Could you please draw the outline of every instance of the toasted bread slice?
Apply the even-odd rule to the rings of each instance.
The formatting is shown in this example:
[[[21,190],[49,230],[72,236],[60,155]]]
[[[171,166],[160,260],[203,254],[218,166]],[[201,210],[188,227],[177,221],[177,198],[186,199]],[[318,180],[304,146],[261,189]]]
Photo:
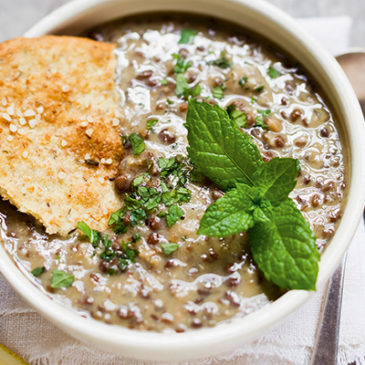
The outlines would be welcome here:
[[[0,44],[0,193],[3,198],[8,200],[22,212],[32,215],[44,225],[48,233],[65,235],[76,227],[78,221],[84,220],[91,227],[98,230],[105,230],[110,214],[120,207],[121,203],[109,179],[115,176],[118,161],[121,159],[123,152],[118,123],[123,120],[119,104],[119,98],[114,79],[116,59],[113,53],[114,45],[75,37],[44,36],[36,39],[19,38]]]

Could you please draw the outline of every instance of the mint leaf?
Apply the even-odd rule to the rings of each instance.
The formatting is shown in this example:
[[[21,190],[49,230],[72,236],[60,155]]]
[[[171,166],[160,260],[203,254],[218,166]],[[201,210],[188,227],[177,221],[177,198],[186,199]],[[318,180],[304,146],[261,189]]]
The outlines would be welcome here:
[[[91,244],[95,247],[97,246],[100,239],[100,234],[98,231],[94,230],[91,229],[85,222],[81,221],[77,223],[77,228],[84,234],[89,238]]]
[[[269,200],[273,205],[277,205],[287,198],[290,192],[294,189],[299,169],[299,160],[288,158],[273,158],[267,163],[261,166],[256,173],[254,178],[257,183],[257,186],[261,188],[263,196]]]
[[[198,234],[203,234],[208,236],[221,237],[226,237],[230,235],[245,231],[254,226],[254,220],[251,214],[255,207],[255,204],[251,198],[250,193],[254,188],[244,184],[240,184],[240,188],[228,191],[224,196],[209,206],[200,222]]]
[[[131,144],[133,151],[134,155],[138,156],[139,155],[145,150],[145,143],[142,137],[135,133],[133,133],[129,136],[129,140]]]
[[[74,277],[73,275],[63,271],[58,270],[54,269],[52,273],[51,282],[51,287],[53,288],[57,288],[70,287],[74,281]]]
[[[174,224],[184,215],[184,211],[179,207],[177,205],[174,205],[170,206],[169,210],[166,216],[166,220],[168,227],[170,227]]]
[[[270,66],[268,70],[268,74],[271,79],[274,79],[280,76],[281,74],[280,72],[271,66]]]
[[[171,254],[176,251],[179,247],[180,246],[176,243],[162,243],[161,246],[163,253],[167,256]]]
[[[225,110],[216,105],[213,107],[207,103],[190,100],[187,114],[186,127],[188,131],[188,139],[189,143],[188,152],[190,158],[193,163],[202,173],[218,185],[221,189],[226,190],[235,186],[235,183],[240,182],[253,185],[253,177],[257,169],[264,163],[258,149],[249,136],[239,130],[231,119]]]
[[[257,222],[254,227],[249,230],[250,247],[255,261],[263,272],[266,278],[282,288],[315,290],[315,285],[318,272],[318,264],[320,257],[319,253],[315,244],[315,237],[308,224],[291,199],[286,199],[279,205],[271,209],[271,219],[264,222]]]
[[[315,244],[315,237],[308,224],[288,195],[295,186],[299,167],[297,160],[288,158],[276,158],[267,163],[263,163],[259,150],[247,135],[239,131],[232,117],[235,109],[230,108],[226,111],[218,106],[191,100],[188,109],[186,125],[189,143],[188,152],[190,159],[197,169],[224,190],[231,189],[220,199],[209,206],[200,222],[199,234],[222,237],[248,230],[253,258],[268,279],[283,288],[314,290],[318,271],[319,253]],[[270,114],[271,110],[262,110],[258,112],[262,120]]]
[[[185,44],[189,43],[193,41],[195,37],[198,33],[196,30],[192,29],[182,29],[180,34],[180,38],[178,42],[180,44]]]

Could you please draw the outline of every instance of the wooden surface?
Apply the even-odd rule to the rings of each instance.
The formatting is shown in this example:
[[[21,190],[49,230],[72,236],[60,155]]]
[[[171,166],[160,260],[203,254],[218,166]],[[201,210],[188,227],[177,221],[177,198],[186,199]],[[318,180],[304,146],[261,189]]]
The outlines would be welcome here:
[[[353,19],[353,27],[351,35],[351,46],[361,46],[365,47],[365,0],[268,0],[273,4],[283,9],[293,16],[298,17],[332,16],[345,15],[350,15]],[[26,30],[32,25],[52,10],[69,1],[70,0],[0,0],[0,41],[21,35]],[[154,0],[145,0],[149,2]]]

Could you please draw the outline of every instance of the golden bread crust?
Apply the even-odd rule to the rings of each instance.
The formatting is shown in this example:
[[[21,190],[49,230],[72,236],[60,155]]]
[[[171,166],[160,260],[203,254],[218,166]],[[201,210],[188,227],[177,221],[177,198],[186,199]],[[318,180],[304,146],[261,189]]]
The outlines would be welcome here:
[[[0,44],[0,171],[0,193],[21,211],[32,215],[44,225],[48,233],[59,233],[64,236],[75,227],[78,221],[83,220],[95,229],[104,230],[111,213],[120,207],[121,203],[109,178],[115,177],[118,162],[122,158],[123,152],[118,123],[124,119],[119,108],[119,99],[114,80],[114,74],[116,59],[113,53],[114,45],[82,38],[61,36],[45,36],[38,38],[18,38]]]

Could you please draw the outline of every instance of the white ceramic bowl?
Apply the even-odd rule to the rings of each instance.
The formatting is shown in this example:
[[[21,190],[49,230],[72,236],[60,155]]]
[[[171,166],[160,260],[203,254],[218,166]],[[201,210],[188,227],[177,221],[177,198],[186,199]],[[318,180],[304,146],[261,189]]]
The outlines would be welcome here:
[[[257,0],[79,0],[69,3],[47,16],[25,34],[29,37],[40,36],[46,34],[75,34],[91,26],[123,16],[150,11],[185,11],[214,16],[235,22],[255,31],[276,43],[302,63],[322,87],[341,125],[344,141],[348,148],[349,195],[343,217],[334,238],[322,257],[320,265],[317,287],[322,286],[330,276],[340,261],[351,240],[359,221],[364,205],[365,177],[364,169],[365,143],[364,121],[355,95],[346,77],[334,59],[291,18],[268,3]],[[90,319],[83,318],[75,312],[56,303],[31,284],[11,260],[2,247],[0,247],[0,267],[3,274],[18,293],[50,321],[73,336],[95,347],[138,359],[181,360],[214,355],[234,349],[244,342],[262,333],[299,307],[311,296],[313,292],[299,291],[290,291],[273,303],[243,318],[211,328],[192,331],[180,334],[172,333],[167,334],[133,331],[123,327],[109,325]]]

